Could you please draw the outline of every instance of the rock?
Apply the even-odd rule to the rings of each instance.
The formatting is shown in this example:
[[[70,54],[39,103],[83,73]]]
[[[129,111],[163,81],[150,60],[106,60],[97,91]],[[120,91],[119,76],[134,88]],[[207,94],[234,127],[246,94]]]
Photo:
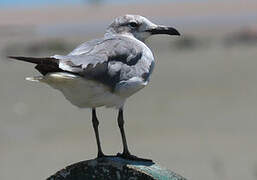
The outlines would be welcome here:
[[[107,156],[109,157],[100,158],[79,162],[69,166],[59,171],[55,174],[46,179],[49,180],[91,180],[95,179],[100,180],[122,180],[126,179],[131,180],[155,180],[153,179],[162,180],[187,180],[179,175],[167,169],[161,167],[153,162],[135,161],[127,160],[119,157],[113,156]]]

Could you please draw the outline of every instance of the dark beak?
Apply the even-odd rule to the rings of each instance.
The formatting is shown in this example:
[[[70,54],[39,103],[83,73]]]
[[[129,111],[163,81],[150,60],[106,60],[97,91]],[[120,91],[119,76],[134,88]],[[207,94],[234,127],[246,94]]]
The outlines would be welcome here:
[[[146,32],[149,32],[153,35],[158,34],[162,34],[173,35],[180,36],[180,34],[175,28],[163,26],[158,26],[158,27],[151,29],[146,30]]]

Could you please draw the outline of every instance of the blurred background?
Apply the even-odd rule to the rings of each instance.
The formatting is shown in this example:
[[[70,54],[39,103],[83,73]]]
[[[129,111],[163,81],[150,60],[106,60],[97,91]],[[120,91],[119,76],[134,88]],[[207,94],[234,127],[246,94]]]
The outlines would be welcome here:
[[[151,1],[83,0],[0,0],[0,163],[0,180],[18,179],[22,180],[46,178],[65,166],[80,161],[96,157],[96,145],[91,120],[91,112],[87,109],[79,109],[73,106],[57,91],[44,84],[25,81],[25,77],[39,74],[31,64],[12,61],[6,58],[7,55],[46,56],[57,54],[66,54],[82,42],[103,36],[104,30],[114,17],[126,14],[139,14],[145,16],[157,24],[163,24],[175,27],[182,33],[182,37],[153,36],[146,42],[154,52],[157,64],[149,86],[129,99],[125,108],[125,119],[128,142],[132,153],[141,157],[151,158],[162,165],[192,180],[206,179],[211,180],[234,180],[238,179],[257,180],[257,174],[257,21],[257,0],[215,0]],[[98,111],[100,123],[100,134],[104,153],[115,154],[122,150],[121,140],[116,120],[117,110],[101,108]]]

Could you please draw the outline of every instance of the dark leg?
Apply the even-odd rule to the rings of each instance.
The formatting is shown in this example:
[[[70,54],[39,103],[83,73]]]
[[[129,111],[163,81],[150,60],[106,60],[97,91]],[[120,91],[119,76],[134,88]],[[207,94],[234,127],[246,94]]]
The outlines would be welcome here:
[[[118,153],[118,156],[122,157],[126,159],[138,161],[148,161],[152,162],[152,160],[139,158],[133,155],[131,155],[128,149],[128,147],[125,134],[124,127],[123,110],[121,109],[119,109],[118,120],[118,125],[121,133],[123,146],[123,152],[122,154]]]
[[[126,138],[124,128],[124,123],[123,114],[123,110],[121,109],[119,109],[118,120],[118,125],[121,133],[123,146],[123,154],[126,155],[130,155],[130,153],[128,149]]]
[[[96,111],[94,107],[92,110],[92,122],[96,138],[97,145],[98,151],[97,157],[100,158],[98,157],[103,157],[105,156],[102,151],[100,141],[99,134],[98,130],[99,122],[96,115]]]

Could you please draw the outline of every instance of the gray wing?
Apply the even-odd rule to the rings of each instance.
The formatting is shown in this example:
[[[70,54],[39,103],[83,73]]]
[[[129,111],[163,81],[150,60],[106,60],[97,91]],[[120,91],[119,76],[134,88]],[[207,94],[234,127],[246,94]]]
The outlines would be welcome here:
[[[135,76],[139,76],[143,74],[134,66],[139,63],[142,56],[142,50],[141,46],[128,38],[120,37],[114,37],[112,38],[104,39],[99,39],[87,42],[81,45],[75,49],[69,54],[65,56],[55,55],[54,58],[59,59],[59,68],[66,71],[78,74],[86,78],[93,79],[101,82],[113,88],[114,88],[117,83],[123,80],[127,80]]]

